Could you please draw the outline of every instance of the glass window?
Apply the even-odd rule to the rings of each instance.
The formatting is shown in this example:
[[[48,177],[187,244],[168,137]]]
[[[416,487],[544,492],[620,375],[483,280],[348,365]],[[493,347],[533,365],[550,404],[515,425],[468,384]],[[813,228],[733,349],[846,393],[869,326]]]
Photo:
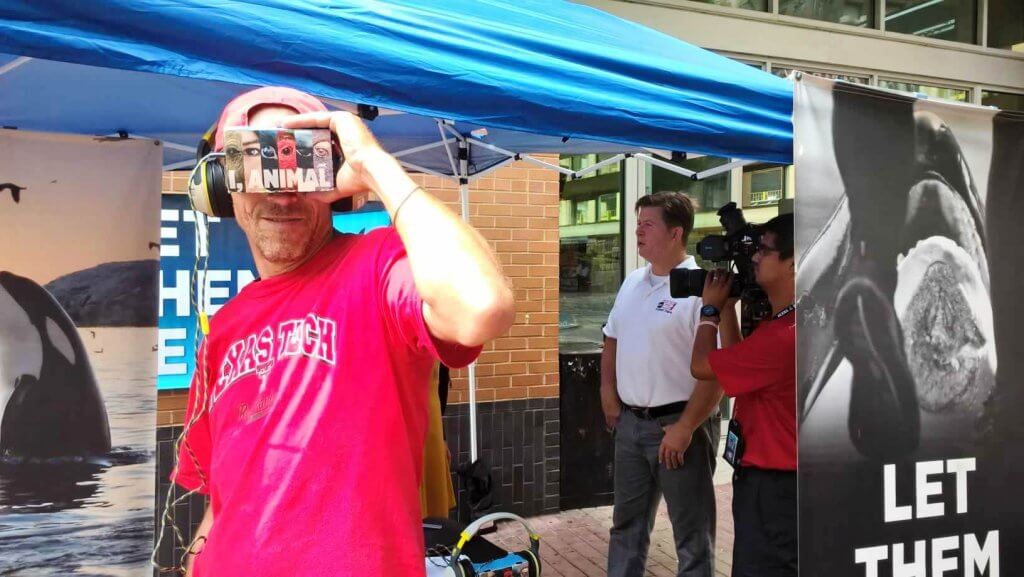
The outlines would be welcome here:
[[[942,87],[890,80],[879,80],[879,87],[913,93],[920,93],[932,98],[962,102],[969,102],[970,98],[969,90],[963,89]]]
[[[769,11],[771,5],[770,0],[694,0],[696,1],[721,6],[725,6],[735,8],[747,9],[759,11]]]
[[[753,207],[774,206],[785,196],[784,175],[784,166],[764,167],[755,169],[744,170],[744,187],[743,204],[744,208]]]
[[[870,77],[866,76],[849,75],[844,73],[797,69],[786,67],[779,67],[773,66],[772,70],[772,74],[782,77],[788,77],[791,72],[795,70],[799,70],[804,73],[820,77],[847,81],[849,82],[866,85],[870,83]]]
[[[1002,110],[1024,111],[1024,94],[1003,93],[999,92],[982,91],[982,104],[988,106],[995,106]]]
[[[596,199],[590,199],[586,200],[577,200],[575,203],[575,225],[591,224],[596,222]]]
[[[795,16],[860,27],[872,27],[874,23],[874,8],[875,0],[779,0],[779,14]]]
[[[559,206],[559,226],[565,226],[573,224],[573,202],[569,199],[560,199]]]
[[[1024,3],[1019,0],[988,0],[987,15],[988,27],[987,42],[989,47],[1014,50],[1024,52]]]
[[[612,193],[604,194],[598,197],[598,220],[601,222],[619,221],[619,193]]]
[[[659,167],[653,167],[651,171],[651,192],[672,191],[680,191],[685,193],[697,202],[699,212],[714,212],[731,200],[731,173],[727,172],[705,179],[695,181],[691,178]],[[699,172],[728,163],[730,159],[708,156],[704,156],[673,163],[689,170]]]
[[[622,212],[622,179],[617,165],[612,173],[569,181],[562,178],[560,190],[560,211],[569,202],[572,207],[572,220],[567,224],[560,222],[559,297],[559,348],[561,353],[575,353],[601,350],[603,343],[602,329],[622,281],[622,259],[623,249],[620,216]],[[564,156],[561,165],[573,162]]]
[[[757,69],[764,70],[765,68],[765,63],[763,62],[754,61],[736,58],[732,58],[732,59]]]
[[[976,28],[977,0],[886,0],[885,30],[889,31],[967,43],[976,43]]]

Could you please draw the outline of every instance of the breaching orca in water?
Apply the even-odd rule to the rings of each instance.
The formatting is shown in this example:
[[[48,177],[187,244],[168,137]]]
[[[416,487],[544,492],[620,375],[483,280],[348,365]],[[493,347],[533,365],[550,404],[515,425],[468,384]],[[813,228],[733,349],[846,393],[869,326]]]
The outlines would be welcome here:
[[[43,458],[101,454],[109,452],[111,445],[107,414],[87,355],[74,324],[52,295],[34,281],[0,270],[0,457]]]

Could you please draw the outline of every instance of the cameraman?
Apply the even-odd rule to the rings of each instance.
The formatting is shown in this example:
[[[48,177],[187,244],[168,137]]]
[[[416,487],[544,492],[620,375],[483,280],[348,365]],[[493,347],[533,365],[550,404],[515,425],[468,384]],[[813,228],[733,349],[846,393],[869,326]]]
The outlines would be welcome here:
[[[743,450],[738,451],[734,483],[733,508],[735,535],[732,577],[797,576],[797,476],[795,320],[794,305],[795,267],[793,249],[793,214],[775,217],[763,226],[758,250],[753,259],[757,284],[767,293],[772,309],[772,317],[763,321],[747,339],[740,340],[734,302],[729,301],[732,274],[721,270],[708,273],[702,295],[704,306],[692,353],[691,372],[699,384],[692,397],[717,396],[719,385],[727,396],[736,398],[734,419],[729,431],[738,435]],[[715,350],[720,323],[724,349]]]

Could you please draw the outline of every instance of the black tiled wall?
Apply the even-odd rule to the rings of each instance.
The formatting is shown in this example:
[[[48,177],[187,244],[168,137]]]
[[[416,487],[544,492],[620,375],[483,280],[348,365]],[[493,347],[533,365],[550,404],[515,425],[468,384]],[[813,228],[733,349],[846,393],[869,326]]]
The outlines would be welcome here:
[[[490,467],[493,484],[494,503],[489,512],[502,511],[514,513],[526,517],[559,511],[560,455],[559,398],[547,398],[478,403],[477,419],[478,441],[478,458]],[[458,465],[470,462],[469,405],[449,405],[444,416],[444,427],[452,457],[453,473],[458,505],[451,516],[466,524],[471,517],[468,493],[464,481],[453,471]]]
[[[169,479],[174,463],[174,444],[183,427],[162,427],[157,429],[157,498],[155,510],[155,529],[159,531],[168,491],[173,489]],[[182,532],[183,543],[187,544],[191,542],[192,534],[201,521],[206,507],[206,499],[201,495],[194,495],[175,506],[173,518]],[[174,531],[169,521],[163,531],[163,538],[156,562],[162,567],[170,567],[176,565],[184,552],[183,548],[176,543]],[[172,499],[177,499],[186,492],[175,484]]]

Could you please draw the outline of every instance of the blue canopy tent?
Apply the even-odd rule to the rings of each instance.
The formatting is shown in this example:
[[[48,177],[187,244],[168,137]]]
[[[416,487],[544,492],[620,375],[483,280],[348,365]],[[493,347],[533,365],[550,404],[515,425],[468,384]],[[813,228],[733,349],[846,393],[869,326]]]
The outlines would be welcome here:
[[[257,85],[286,85],[313,93],[335,107],[372,106],[380,113],[370,126],[383,144],[411,170],[459,179],[465,210],[468,181],[520,158],[576,177],[582,174],[530,157],[529,153],[625,153],[695,178],[721,173],[743,162],[789,163],[792,159],[792,87],[790,82],[601,11],[560,0],[320,0],[316,1],[264,0],[258,4],[235,0],[49,0],[9,0],[0,5],[0,126],[27,130],[158,139],[163,143],[165,170],[191,167],[196,144],[230,97]],[[666,161],[684,153],[710,154],[742,159],[698,174]],[[476,459],[475,424],[471,410],[472,456]],[[470,398],[474,402],[474,374],[470,372]]]
[[[392,0],[263,1],[257,5],[238,0],[106,0],[91,2],[14,0],[0,4],[0,126],[39,131],[154,138],[163,142],[165,170],[192,166],[195,146],[229,98],[256,85],[287,85],[318,95],[336,107],[375,106],[381,114],[370,125],[384,146],[412,170],[460,179],[464,215],[468,180],[520,158],[576,177],[582,174],[529,157],[529,153],[630,153],[650,163],[696,178],[718,174],[746,161],[792,162],[792,85],[787,81],[598,10],[558,0]],[[698,174],[666,161],[674,153],[702,153],[743,159]]]
[[[0,7],[0,123],[24,129],[97,135],[123,133],[160,139],[165,145],[165,166],[184,167],[192,160],[195,144],[229,98],[252,85],[289,85],[331,100],[377,106],[385,112],[372,125],[385,146],[413,168],[446,175],[473,176],[522,153],[642,152],[645,148],[785,163],[792,160],[792,87],[787,81],[589,7],[554,0],[526,0],[514,3],[497,0],[331,0],[318,2],[209,0],[106,0],[98,2],[14,0]],[[457,165],[456,147],[469,147],[465,168]]]

